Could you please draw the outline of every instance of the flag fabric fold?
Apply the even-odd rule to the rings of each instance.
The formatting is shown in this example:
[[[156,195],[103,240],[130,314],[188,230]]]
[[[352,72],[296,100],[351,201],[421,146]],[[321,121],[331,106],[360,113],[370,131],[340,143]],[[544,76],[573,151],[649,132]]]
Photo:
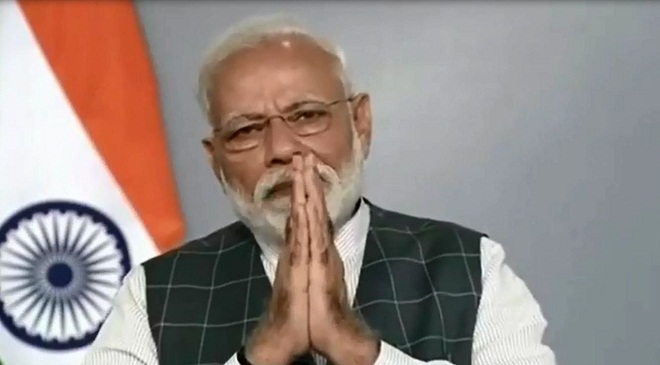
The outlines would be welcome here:
[[[167,151],[157,92],[157,85],[136,11],[130,1],[9,1],[0,2],[0,176],[0,360],[5,365],[79,364],[96,335],[124,275],[134,266],[180,243],[184,227]]]

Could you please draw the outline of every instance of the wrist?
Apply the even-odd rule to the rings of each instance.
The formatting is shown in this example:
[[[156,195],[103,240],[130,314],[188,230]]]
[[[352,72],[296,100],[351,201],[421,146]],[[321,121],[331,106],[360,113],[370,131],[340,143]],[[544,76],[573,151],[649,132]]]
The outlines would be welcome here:
[[[280,349],[267,347],[263,346],[244,347],[244,358],[248,363],[240,365],[287,365],[290,361],[290,356],[286,355],[286,353]]]
[[[243,349],[244,357],[248,364],[240,364],[243,365],[288,365],[292,357],[291,352],[281,336],[270,335],[265,332],[258,331],[248,342]]]
[[[380,352],[380,340],[372,330],[362,323],[357,323],[351,326],[346,326],[341,330],[335,333],[331,342],[330,350],[326,355],[334,363],[338,365],[350,364],[361,365],[370,365],[374,364]]]
[[[331,361],[333,363],[339,365],[373,365],[380,354],[380,341],[375,339],[369,339],[358,342],[350,342],[346,340],[334,344],[332,349],[327,356]]]

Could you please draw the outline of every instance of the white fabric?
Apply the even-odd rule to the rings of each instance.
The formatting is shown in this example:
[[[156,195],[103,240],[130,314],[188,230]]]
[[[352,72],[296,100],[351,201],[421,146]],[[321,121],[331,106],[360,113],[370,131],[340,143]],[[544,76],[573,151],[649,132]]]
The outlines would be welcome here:
[[[555,358],[551,349],[541,342],[547,324],[539,306],[525,284],[504,262],[505,254],[500,244],[485,237],[481,241],[481,261],[483,289],[474,334],[472,364],[477,365],[556,365]],[[115,306],[103,327],[83,365],[158,365],[156,346],[150,332],[146,309],[144,272],[141,266],[136,268],[125,278],[125,284],[118,293]],[[345,266],[345,280],[350,301],[352,302],[356,291],[369,225],[369,206],[363,203],[354,217],[338,231],[335,243]],[[383,341],[380,353],[374,365],[422,365],[426,362],[417,360]],[[277,254],[274,248],[263,242],[259,242],[263,252],[262,261],[267,275],[272,284],[277,263]],[[433,365],[451,365],[449,361],[438,360],[427,363]],[[239,365],[235,355],[229,359],[225,365]],[[321,365],[325,360],[315,355],[316,362]]]
[[[72,306],[74,310],[65,312],[63,308],[71,303],[70,298],[61,303],[65,305],[37,316],[37,309],[42,308],[43,296],[37,302],[34,288],[50,288],[50,284],[32,270],[13,267],[25,264],[15,253],[30,257],[25,245],[19,244],[19,238],[31,245],[39,245],[39,255],[46,260],[59,260],[76,255],[72,252],[63,257],[57,252],[55,241],[70,244],[72,240],[63,238],[65,220],[70,219],[74,233],[79,228],[85,238],[97,228],[103,228],[102,232],[85,244],[85,249],[96,252],[95,256],[89,256],[86,265],[110,253],[114,259],[97,261],[93,266],[121,270],[119,252],[112,243],[117,238],[106,232],[107,227],[89,221],[89,216],[72,208],[54,209],[53,200],[94,208],[118,226],[125,239],[131,261],[137,264],[158,254],[157,248],[134,208],[109,170],[50,66],[17,1],[0,1],[0,147],[3,152],[0,156],[0,224],[4,224],[27,206],[40,205],[43,216],[22,217],[20,226],[0,239],[0,300],[4,305],[2,310],[30,340],[21,340],[4,325],[0,323],[0,361],[7,365],[70,365],[82,362],[89,347],[85,346],[64,351],[45,348],[43,342],[51,346],[80,339],[93,333],[104,318],[105,311],[110,309],[114,303],[92,293],[91,297],[99,309],[92,308],[85,299]],[[120,274],[102,274],[94,277],[106,283],[92,286],[110,299],[122,283]],[[33,227],[38,217],[46,229],[34,240],[26,238],[27,228]],[[26,274],[35,279],[25,290],[14,291],[26,283],[12,279]],[[81,309],[83,304],[88,309],[84,315]],[[84,231],[83,222],[90,223]],[[55,319],[51,327],[49,317]]]

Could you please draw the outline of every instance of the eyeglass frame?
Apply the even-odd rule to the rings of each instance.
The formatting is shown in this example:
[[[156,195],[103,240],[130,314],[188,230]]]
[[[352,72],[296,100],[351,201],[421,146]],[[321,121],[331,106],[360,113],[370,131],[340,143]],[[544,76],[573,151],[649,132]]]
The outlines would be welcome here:
[[[303,100],[292,103],[287,108],[294,106],[296,107],[292,110],[287,112],[265,115],[261,118],[263,125],[269,126],[272,119],[280,119],[285,122],[286,126],[291,129],[287,118],[300,110],[306,104],[311,104],[313,103],[323,105],[329,109],[334,106],[345,101],[351,103],[365,95],[362,93],[355,93],[349,97],[326,102],[317,100]],[[305,136],[316,135],[327,131],[332,124],[332,119],[334,119],[334,115],[330,112],[330,122],[328,126],[322,130],[308,135],[301,135],[292,130],[293,133],[300,136]],[[227,148],[226,143],[223,144],[224,149],[238,153],[247,151],[256,148],[258,144],[253,147],[250,147],[243,149],[234,150],[230,148]],[[226,127],[215,127],[211,130],[214,136],[219,136]],[[228,124],[239,118],[244,118],[246,115],[258,113],[245,113],[245,114],[233,117],[223,124]]]

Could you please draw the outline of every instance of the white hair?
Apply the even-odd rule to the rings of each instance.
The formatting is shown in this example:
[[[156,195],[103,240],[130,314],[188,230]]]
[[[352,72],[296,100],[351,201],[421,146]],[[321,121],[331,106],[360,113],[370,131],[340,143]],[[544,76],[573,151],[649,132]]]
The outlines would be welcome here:
[[[352,87],[346,71],[346,59],[343,50],[337,45],[329,40],[316,35],[304,28],[296,18],[290,15],[278,14],[277,15],[259,16],[249,18],[229,28],[215,45],[210,48],[205,57],[198,76],[198,86],[197,95],[198,101],[207,118],[211,121],[211,101],[216,87],[215,73],[221,62],[236,52],[253,46],[275,36],[291,34],[303,35],[334,57],[338,60],[338,69],[339,77],[343,84],[345,93],[347,97],[352,93]]]
[[[292,208],[290,198],[284,197],[277,199],[266,199],[267,193],[273,189],[278,183],[292,181],[291,170],[285,167],[276,167],[269,170],[261,176],[253,193],[249,194],[240,188],[232,186],[221,169],[220,176],[224,191],[229,198],[232,208],[242,222],[246,224],[255,235],[258,240],[276,249],[285,240],[286,234],[285,227]],[[355,126],[351,124],[353,139],[351,154],[337,171],[325,163],[318,161],[316,168],[322,181],[329,183],[324,190],[328,216],[335,228],[340,228],[349,220],[355,207],[363,192],[363,166],[366,157]]]

